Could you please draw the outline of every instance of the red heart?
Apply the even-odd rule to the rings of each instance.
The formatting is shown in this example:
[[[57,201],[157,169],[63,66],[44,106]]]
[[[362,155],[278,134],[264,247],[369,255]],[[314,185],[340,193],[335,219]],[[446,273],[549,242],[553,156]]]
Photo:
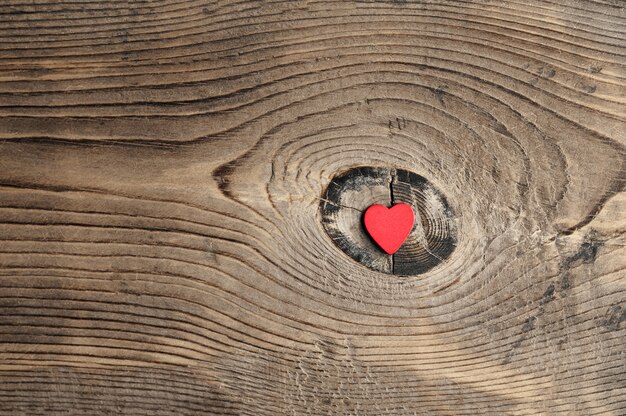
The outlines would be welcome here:
[[[366,211],[364,215],[364,221],[365,227],[372,238],[386,253],[391,254],[395,253],[404,242],[412,230],[414,222],[414,214],[412,209],[408,204],[400,203],[391,208],[387,208],[380,204],[370,206]]]

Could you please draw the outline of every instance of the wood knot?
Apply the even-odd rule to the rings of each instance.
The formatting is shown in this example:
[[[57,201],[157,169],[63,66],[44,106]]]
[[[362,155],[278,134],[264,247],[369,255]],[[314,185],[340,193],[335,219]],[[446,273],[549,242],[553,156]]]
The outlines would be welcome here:
[[[397,275],[415,275],[423,273],[443,262],[450,256],[457,244],[457,235],[456,218],[444,195],[425,178],[415,173],[404,170],[379,167],[356,167],[334,177],[326,189],[320,203],[320,209],[323,227],[336,245],[353,259],[376,271]],[[377,204],[391,206],[400,203],[405,203],[411,206],[415,214],[415,223],[407,239],[400,249],[394,255],[388,255],[371,240],[363,224],[363,213],[370,205]]]

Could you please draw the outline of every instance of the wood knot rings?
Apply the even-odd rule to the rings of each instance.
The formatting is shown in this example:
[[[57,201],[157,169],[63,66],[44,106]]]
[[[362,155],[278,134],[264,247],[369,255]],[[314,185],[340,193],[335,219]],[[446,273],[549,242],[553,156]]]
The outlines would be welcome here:
[[[324,229],[337,246],[353,259],[376,271],[398,275],[416,275],[426,272],[446,260],[457,245],[457,230],[455,216],[448,204],[444,195],[427,180],[418,174],[404,170],[378,167],[357,167],[341,173],[330,182],[320,202],[320,210]],[[415,215],[414,224],[408,236],[400,248],[392,255],[387,254],[371,238],[363,225],[363,213],[371,206],[377,204],[389,207],[398,204],[407,204],[412,208]]]

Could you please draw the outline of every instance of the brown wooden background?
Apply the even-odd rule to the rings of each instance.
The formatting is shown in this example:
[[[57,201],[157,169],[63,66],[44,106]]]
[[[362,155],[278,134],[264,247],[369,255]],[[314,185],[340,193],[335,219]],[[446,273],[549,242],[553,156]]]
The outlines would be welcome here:
[[[625,195],[626,5],[623,1],[407,1],[5,0],[0,3],[0,415],[626,415],[626,236]],[[321,226],[319,200],[333,176],[356,165],[406,169],[429,179],[447,198],[458,220],[458,245],[448,260],[426,273],[410,277],[381,274],[358,263],[337,248]]]

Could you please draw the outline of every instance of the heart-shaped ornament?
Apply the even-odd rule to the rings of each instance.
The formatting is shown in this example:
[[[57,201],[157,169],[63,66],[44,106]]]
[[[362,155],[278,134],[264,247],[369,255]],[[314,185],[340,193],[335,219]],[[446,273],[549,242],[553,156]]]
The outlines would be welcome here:
[[[412,209],[408,204],[401,203],[389,208],[378,204],[370,206],[365,212],[364,217],[364,224],[367,231],[375,242],[388,254],[393,254],[400,248],[412,230],[414,223],[414,214]]]

